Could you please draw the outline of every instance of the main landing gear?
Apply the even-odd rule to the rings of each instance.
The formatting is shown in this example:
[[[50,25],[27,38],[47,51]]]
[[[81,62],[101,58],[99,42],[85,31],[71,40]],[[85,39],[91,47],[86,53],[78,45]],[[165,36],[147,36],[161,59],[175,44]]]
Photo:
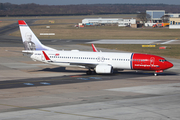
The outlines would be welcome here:
[[[91,71],[90,68],[87,72],[86,70],[86,74],[89,75],[96,74],[95,70]]]

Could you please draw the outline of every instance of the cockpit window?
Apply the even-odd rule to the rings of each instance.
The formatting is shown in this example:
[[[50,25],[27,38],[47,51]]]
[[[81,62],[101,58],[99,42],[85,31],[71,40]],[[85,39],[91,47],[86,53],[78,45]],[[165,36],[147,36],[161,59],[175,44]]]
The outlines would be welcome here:
[[[168,60],[163,59],[159,59],[160,62],[164,62]]]

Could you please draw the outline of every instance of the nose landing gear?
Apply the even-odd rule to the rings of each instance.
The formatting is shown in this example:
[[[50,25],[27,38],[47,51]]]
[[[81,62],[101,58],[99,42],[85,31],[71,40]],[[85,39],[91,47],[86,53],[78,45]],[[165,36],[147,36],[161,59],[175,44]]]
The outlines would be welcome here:
[[[155,71],[154,76],[155,76],[159,75],[156,73],[162,73],[164,71],[162,70],[157,70],[159,71]]]
[[[155,71],[154,76],[157,76],[157,73]]]

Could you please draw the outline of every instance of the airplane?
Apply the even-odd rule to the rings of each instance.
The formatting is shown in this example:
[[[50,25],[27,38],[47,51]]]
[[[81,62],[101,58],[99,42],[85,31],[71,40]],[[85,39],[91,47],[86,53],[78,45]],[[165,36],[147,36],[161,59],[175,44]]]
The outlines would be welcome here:
[[[29,27],[24,20],[20,20],[18,21],[22,39],[24,46],[25,50],[22,50],[23,53],[28,56],[34,61],[38,61],[49,64],[56,65],[64,67],[79,67],[84,68],[89,70],[85,73],[88,75],[93,74],[93,72],[97,73],[98,74],[112,74],[114,69],[115,70],[139,70],[154,71],[154,75],[157,76],[157,73],[163,72],[163,71],[172,67],[173,67],[173,64],[165,59],[165,58],[158,56],[149,54],[133,53],[127,53],[105,52],[98,52],[94,45],[94,49],[95,48],[93,52],[88,51],[70,50],[72,51],[58,50],[54,49],[47,46],[43,45]]]

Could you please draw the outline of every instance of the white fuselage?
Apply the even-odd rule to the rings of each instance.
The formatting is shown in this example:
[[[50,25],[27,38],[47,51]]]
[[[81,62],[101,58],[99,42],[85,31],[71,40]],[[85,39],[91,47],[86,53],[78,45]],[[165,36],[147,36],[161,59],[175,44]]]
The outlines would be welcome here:
[[[75,51],[45,51],[45,52],[52,62],[47,61],[45,57],[42,52],[43,51],[34,51],[34,52],[31,56],[32,59],[47,63],[62,66],[66,66],[64,67],[71,66],[81,67],[88,68],[83,66],[85,65],[80,66],[82,65],[80,64],[87,64],[88,67],[88,64],[92,64],[96,65],[103,64],[110,65],[115,69],[131,69],[131,59],[132,53],[119,53],[101,52],[93,52]]]

